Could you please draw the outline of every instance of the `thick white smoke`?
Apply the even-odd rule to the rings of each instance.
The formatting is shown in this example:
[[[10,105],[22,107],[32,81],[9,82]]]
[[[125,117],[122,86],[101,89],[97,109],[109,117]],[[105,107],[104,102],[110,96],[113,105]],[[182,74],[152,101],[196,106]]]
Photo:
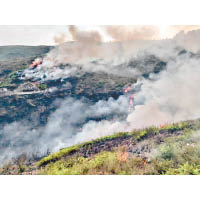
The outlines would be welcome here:
[[[137,52],[140,50],[150,46],[154,43],[157,43],[154,41],[133,41],[128,42],[100,43],[92,42],[84,43],[77,41],[79,42],[70,42],[64,43],[56,47],[47,54],[43,61],[43,64],[34,70],[25,70],[25,74],[26,78],[38,78],[43,79],[44,75],[46,80],[50,79],[65,78],[76,75],[82,72],[101,72],[128,77],[137,76],[140,74],[140,70],[136,69],[127,68],[127,62],[128,62],[135,57],[137,57]],[[122,66],[126,68],[125,70],[122,70]],[[59,67],[62,66],[62,69]]]
[[[152,80],[141,80],[142,84],[141,90],[136,96],[136,101],[139,102],[141,98],[144,105],[139,105],[135,107],[135,111],[128,117],[128,121],[135,123],[134,127],[140,128],[142,126],[154,125],[158,125],[162,123],[169,123],[182,120],[187,120],[197,118],[200,116],[200,96],[198,91],[199,89],[198,83],[200,79],[200,61],[199,57],[192,57],[188,53],[183,55],[179,56],[174,60],[169,61],[166,70],[157,75],[152,76]]]
[[[65,78],[80,73],[80,71],[85,72],[103,72],[127,77],[138,77],[141,73],[140,69],[131,68],[127,67],[127,63],[132,59],[140,59],[141,55],[144,55],[143,60],[147,53],[154,55],[164,60],[168,60],[170,57],[174,57],[173,53],[177,52],[176,48],[181,47],[196,53],[200,50],[199,41],[200,43],[200,30],[195,30],[184,33],[183,31],[178,33],[174,38],[166,40],[140,40],[136,39],[128,41],[113,42],[103,43],[100,33],[96,31],[88,32],[90,31],[80,31],[74,26],[70,26],[71,33],[74,40],[73,42],[68,42],[60,44],[50,51],[44,59],[42,65],[33,71],[26,70],[24,75],[28,78],[38,78],[43,79],[45,74],[46,80],[49,79]],[[129,34],[131,38],[140,33],[139,29],[136,27],[135,32],[131,31],[127,33],[127,29],[122,28],[118,30],[116,26],[113,31],[120,31],[116,34],[124,35]],[[146,26],[140,30],[142,31],[148,29]],[[107,28],[113,30],[113,27]],[[153,30],[149,29],[150,31],[154,32]],[[62,66],[62,69],[59,67]]]
[[[120,131],[131,131],[136,128],[143,128],[154,125],[159,126],[163,124],[192,119],[200,117],[200,98],[198,81],[200,81],[200,55],[193,56],[189,53],[187,53],[178,55],[179,51],[175,50],[172,46],[165,49],[164,50],[172,51],[163,54],[157,49],[158,53],[157,56],[162,57],[165,55],[168,63],[165,70],[157,74],[151,74],[149,79],[142,78],[136,83],[142,87],[134,96],[135,100],[134,99],[135,109],[127,117],[125,121],[118,121],[120,120],[112,121],[90,122],[84,126],[82,131],[77,135],[76,140],[78,142],[96,138],[108,134]],[[154,48],[152,52],[156,53]]]
[[[64,100],[58,100],[54,102],[54,106],[57,107],[56,111],[52,113],[49,117],[47,124],[43,127],[33,128],[30,123],[26,122],[27,121],[14,122],[5,126],[0,131],[0,165],[23,153],[25,153],[30,156],[33,154],[38,154],[38,156],[45,155],[48,151],[53,152],[57,151],[61,148],[75,144],[76,142],[77,133],[81,131],[80,129],[84,123],[85,123],[91,118],[99,118],[107,116],[111,114],[120,116],[127,115],[128,107],[128,99],[124,96],[120,96],[117,101],[111,98],[106,101],[101,100],[94,104],[90,104],[82,100],[78,100],[71,98],[67,98]],[[94,131],[93,138],[96,137]],[[104,136],[106,133],[101,132]],[[89,125],[92,122],[88,122]],[[112,115],[111,118],[114,120]]]
[[[118,42],[112,42],[104,43],[101,34],[97,31],[81,31],[75,26],[69,26],[69,32],[71,33],[73,41],[63,43],[63,39],[64,35],[56,38],[60,44],[51,50],[44,59],[42,65],[33,71],[27,70],[25,72],[25,76],[28,78],[41,78],[45,75],[46,79],[56,79],[61,77],[65,78],[78,73],[81,71],[86,72],[103,72],[111,74],[119,74],[126,77],[141,74],[135,69],[130,69],[122,70],[118,65],[123,65],[127,62],[132,58],[136,56],[138,51],[142,49],[146,48],[157,42],[152,40],[137,40]],[[136,31],[128,34],[139,34],[140,32]],[[141,31],[143,32],[148,29],[146,27]],[[62,64],[62,70],[59,68]],[[151,32],[155,30],[149,31]]]

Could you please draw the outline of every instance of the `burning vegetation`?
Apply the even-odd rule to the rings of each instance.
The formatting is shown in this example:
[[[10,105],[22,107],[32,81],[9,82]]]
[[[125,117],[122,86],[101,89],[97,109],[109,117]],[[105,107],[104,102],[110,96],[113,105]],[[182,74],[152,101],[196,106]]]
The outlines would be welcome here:
[[[32,63],[30,66],[30,69],[34,69],[38,67],[42,64],[42,58],[36,58]]]

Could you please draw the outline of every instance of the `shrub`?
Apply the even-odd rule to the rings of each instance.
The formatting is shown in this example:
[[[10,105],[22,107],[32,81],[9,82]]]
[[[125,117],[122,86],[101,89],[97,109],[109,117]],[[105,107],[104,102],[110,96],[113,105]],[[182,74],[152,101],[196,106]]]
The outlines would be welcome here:
[[[169,168],[166,172],[167,175],[200,175],[200,165],[198,165],[192,164],[192,165],[187,162],[186,163],[182,165],[178,165],[180,166],[176,169],[177,168],[173,169],[175,168]]]
[[[43,90],[47,89],[47,85],[45,84],[40,84],[39,87],[42,91]]]
[[[147,130],[143,129],[145,130],[142,130],[136,131],[135,135],[137,136],[135,138],[138,140],[143,139],[147,134],[148,133]]]
[[[42,166],[54,161],[55,161],[62,158],[63,156],[67,156],[68,155],[74,151],[76,151],[79,147],[80,146],[76,145],[74,146],[60,150],[61,151],[52,154],[46,157],[45,157],[39,161],[38,166]]]

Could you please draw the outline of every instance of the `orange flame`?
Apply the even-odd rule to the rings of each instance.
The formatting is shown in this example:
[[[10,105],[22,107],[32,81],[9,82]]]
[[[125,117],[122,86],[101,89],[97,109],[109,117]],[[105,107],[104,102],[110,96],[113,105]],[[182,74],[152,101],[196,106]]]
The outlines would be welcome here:
[[[167,124],[167,123],[163,123],[165,124],[162,124],[158,127],[163,128],[168,125]]]
[[[130,85],[129,87],[124,89],[124,92],[127,93],[131,90],[131,89]]]
[[[118,154],[118,160],[121,162],[126,162],[128,159],[128,152],[121,152],[119,153]]]
[[[38,67],[38,66],[42,64],[42,59],[35,59],[30,66],[30,68]]]

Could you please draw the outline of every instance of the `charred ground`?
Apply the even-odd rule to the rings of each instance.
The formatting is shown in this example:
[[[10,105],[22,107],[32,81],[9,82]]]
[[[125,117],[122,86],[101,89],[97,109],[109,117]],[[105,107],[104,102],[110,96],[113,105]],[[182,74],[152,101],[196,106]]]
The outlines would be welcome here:
[[[64,79],[59,79],[46,81],[43,83],[38,83],[34,80],[20,80],[19,78],[24,69],[27,69],[34,59],[38,57],[44,57],[52,47],[46,46],[31,47],[23,46],[6,46],[0,48],[0,122],[0,126],[15,121],[26,119],[31,120],[32,115],[38,116],[38,123],[44,124],[52,110],[56,110],[50,105],[58,98],[73,97],[77,99],[85,98],[92,102],[96,102],[99,100],[106,100],[110,97],[116,99],[123,94],[123,90],[125,86],[135,83],[137,79],[137,77],[130,78],[117,75],[109,74],[102,72],[86,72]],[[153,72],[157,73],[165,68],[166,63],[151,55],[141,62],[137,60],[131,61],[126,64],[131,68],[142,68],[143,65],[152,65]],[[147,77],[152,71],[145,72],[144,69],[143,76]]]

